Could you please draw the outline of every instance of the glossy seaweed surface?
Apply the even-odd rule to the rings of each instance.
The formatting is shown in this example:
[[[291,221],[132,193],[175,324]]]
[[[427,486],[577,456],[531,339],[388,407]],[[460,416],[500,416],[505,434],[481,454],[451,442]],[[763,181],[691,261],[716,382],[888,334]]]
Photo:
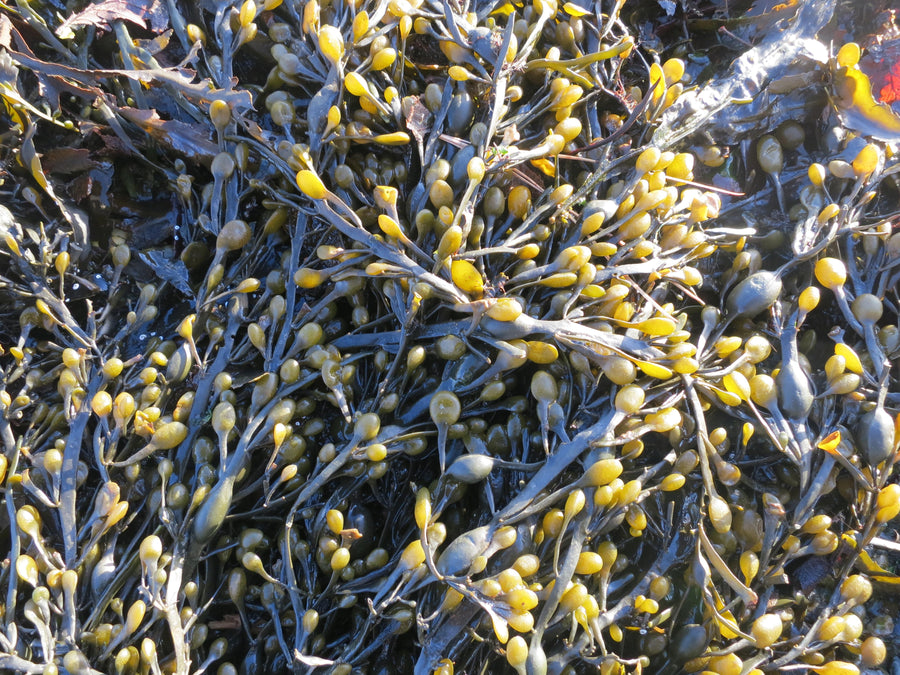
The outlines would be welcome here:
[[[0,5],[0,542],[0,671],[46,675],[202,673],[462,674],[895,673],[900,494],[897,482],[900,335],[899,118],[891,108],[900,33],[887,4],[807,0],[788,3],[390,0],[24,1]]]

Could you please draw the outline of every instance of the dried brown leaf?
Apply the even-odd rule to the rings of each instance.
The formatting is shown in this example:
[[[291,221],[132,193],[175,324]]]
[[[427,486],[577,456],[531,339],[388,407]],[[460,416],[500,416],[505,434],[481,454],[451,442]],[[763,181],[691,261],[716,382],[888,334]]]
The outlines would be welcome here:
[[[158,0],[103,0],[88,6],[83,10],[69,17],[56,29],[56,35],[63,39],[70,39],[74,37],[74,29],[80,26],[94,26],[103,30],[109,30],[111,21],[124,20],[157,32],[164,30],[168,27],[168,12],[164,4]]]
[[[160,118],[156,110],[149,110],[126,107],[116,109],[120,115],[138,126],[146,132],[156,141],[166,147],[179,153],[186,158],[199,163],[209,164],[218,151],[218,147],[201,133],[197,127],[175,120],[164,120]]]
[[[419,99],[419,97],[413,96],[409,111],[406,117],[406,127],[420,145],[423,143],[431,127],[430,123],[432,114],[428,109]]]
[[[94,168],[99,164],[91,158],[91,152],[85,148],[63,148],[52,148],[44,153],[41,159],[46,172],[56,174],[69,174],[80,173]]]

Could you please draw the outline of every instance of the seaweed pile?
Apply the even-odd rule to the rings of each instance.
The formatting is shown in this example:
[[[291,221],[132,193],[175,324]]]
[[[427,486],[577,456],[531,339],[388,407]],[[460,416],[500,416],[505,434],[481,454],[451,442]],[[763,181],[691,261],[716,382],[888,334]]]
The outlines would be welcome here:
[[[459,3],[449,0],[112,1],[85,5],[48,0],[0,5],[0,95],[4,120],[0,224],[0,480],[5,518],[0,519],[0,670],[24,673],[435,673],[852,673],[890,666],[896,544],[890,523],[900,512],[897,481],[900,233],[896,233],[900,120],[881,99],[871,66],[897,37],[892,15],[826,0],[757,7],[595,0]]]

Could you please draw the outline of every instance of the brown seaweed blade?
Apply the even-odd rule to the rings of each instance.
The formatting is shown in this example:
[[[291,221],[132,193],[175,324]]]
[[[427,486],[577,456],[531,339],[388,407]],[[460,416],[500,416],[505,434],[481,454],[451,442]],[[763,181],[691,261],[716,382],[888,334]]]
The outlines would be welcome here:
[[[0,7],[1,191],[9,207],[0,208],[0,494],[6,519],[1,529],[0,668],[38,673],[332,673],[653,673],[800,670],[847,673],[878,667],[893,644],[877,634],[890,610],[892,520],[900,514],[898,390],[897,160],[886,110],[875,105],[860,45],[868,18],[845,2],[803,2],[735,14],[735,6],[681,4],[664,18],[655,2],[486,4],[469,11],[450,2],[393,1],[206,4],[104,0],[62,17],[51,2]],[[722,25],[757,43],[726,65],[733,36],[707,32]]]

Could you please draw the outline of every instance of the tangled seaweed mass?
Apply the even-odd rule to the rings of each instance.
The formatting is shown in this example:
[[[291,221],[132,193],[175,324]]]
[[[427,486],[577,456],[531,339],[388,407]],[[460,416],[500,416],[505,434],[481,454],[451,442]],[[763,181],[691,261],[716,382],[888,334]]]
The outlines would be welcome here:
[[[882,673],[895,657],[897,479],[900,333],[899,118],[881,99],[898,45],[894,15],[868,3],[805,0],[777,6],[595,0],[495,0],[470,4],[435,0],[104,1],[93,4],[34,1],[0,5],[0,94],[3,120],[0,225],[0,671],[37,674],[476,673]]]

